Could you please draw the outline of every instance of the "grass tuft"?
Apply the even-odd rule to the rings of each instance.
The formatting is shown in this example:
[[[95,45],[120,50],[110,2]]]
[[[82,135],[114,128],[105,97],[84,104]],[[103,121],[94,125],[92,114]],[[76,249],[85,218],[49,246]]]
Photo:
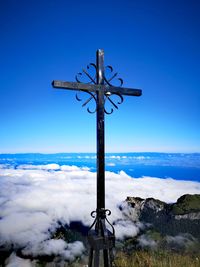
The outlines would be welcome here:
[[[174,252],[166,251],[135,251],[137,252],[130,254],[132,255],[128,255],[122,252],[120,252],[116,255],[115,262],[115,267],[200,267],[200,255],[189,255],[185,254],[185,255]]]

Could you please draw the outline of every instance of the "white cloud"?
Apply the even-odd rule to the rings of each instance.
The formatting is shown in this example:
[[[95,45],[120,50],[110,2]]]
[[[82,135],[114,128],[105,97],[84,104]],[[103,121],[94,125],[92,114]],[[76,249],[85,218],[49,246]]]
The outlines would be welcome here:
[[[145,235],[141,235],[137,240],[138,240],[139,244],[142,248],[149,248],[153,249],[157,247],[157,245],[158,245],[156,241]]]
[[[19,164],[18,169],[34,169],[49,170],[59,170],[60,168],[61,167],[57,164],[49,164],[45,165],[20,165]]]
[[[134,223],[130,220],[124,219],[120,219],[122,220],[118,220],[114,226],[116,234],[116,238],[121,239],[132,236],[136,236],[140,231],[143,225],[139,223]]]
[[[7,262],[6,267],[33,267],[37,265],[33,264],[32,264],[30,260],[26,260],[19,257],[17,257],[15,253],[12,253],[8,259],[7,258]]]
[[[112,162],[108,163],[105,164],[108,166],[116,166],[116,164]]]
[[[87,167],[83,167],[81,168],[73,165],[71,166],[67,165],[63,165],[59,168],[63,171],[76,171],[83,170],[88,171],[91,170]]]
[[[121,159],[121,156],[116,155],[118,156],[113,155],[111,156],[110,156],[107,158],[114,159]]]
[[[25,255],[31,255],[35,256],[42,255],[47,255],[51,256],[52,255],[56,255],[57,257],[61,257],[62,259],[67,260],[73,261],[77,256],[81,256],[85,249],[85,248],[82,242],[78,241],[76,241],[72,243],[66,243],[64,240],[60,239],[49,239],[51,240],[46,240],[41,242],[37,244],[28,244],[21,252]]]
[[[24,165],[20,165],[16,168],[18,169],[31,170],[49,170],[47,171],[56,170],[71,171],[86,170],[90,170],[90,168],[86,167],[80,167],[82,168],[72,165],[73,166],[66,165],[62,165],[60,166],[59,164],[55,164],[39,165],[30,165],[26,164]],[[6,167],[6,165],[0,165],[0,169],[5,169]]]
[[[24,248],[24,252],[33,254],[42,253],[51,253],[58,254],[64,258],[71,259],[83,251],[83,247],[82,243],[76,243],[68,244],[60,240],[51,239],[51,232],[55,231],[59,221],[64,224],[68,224],[73,221],[79,221],[88,226],[94,221],[90,216],[90,212],[96,209],[96,174],[88,170],[88,168],[80,168],[76,166],[60,166],[56,164],[48,164],[33,168],[33,165],[24,165],[17,169],[0,169],[0,183],[1,187],[0,196],[0,244],[8,245],[12,244],[16,247]],[[112,172],[106,172],[106,208],[110,209],[112,213],[109,220],[115,223],[116,237],[121,238],[128,236],[133,236],[137,234],[141,226],[126,218],[118,208],[119,204],[126,199],[127,196],[135,196],[144,198],[153,197],[168,202],[175,202],[182,195],[187,193],[194,194],[200,194],[200,182],[181,181],[170,179],[164,179],[144,177],[135,179],[127,175],[123,170],[117,174]],[[60,247],[59,253],[56,247]],[[40,252],[36,248],[40,248]]]
[[[195,241],[197,244],[197,239],[195,238],[191,235],[187,233],[183,233],[175,236],[166,236],[168,237],[166,239],[168,243],[172,246],[176,246],[180,248],[184,248],[191,247],[194,243],[195,245]]]

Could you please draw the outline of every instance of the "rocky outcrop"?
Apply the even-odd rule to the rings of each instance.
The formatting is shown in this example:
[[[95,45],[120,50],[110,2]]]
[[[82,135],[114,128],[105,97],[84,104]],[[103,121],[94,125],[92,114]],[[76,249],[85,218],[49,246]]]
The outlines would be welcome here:
[[[185,219],[194,220],[200,220],[200,212],[191,212],[191,213],[179,215],[176,215],[173,217],[177,220]]]
[[[200,195],[197,194],[193,195],[186,194],[186,195],[181,196],[177,201],[177,202],[172,205],[172,213],[175,215],[183,215],[195,213],[198,214],[200,213]],[[200,219],[200,217],[197,218]]]
[[[128,217],[134,221],[141,221],[150,227],[164,235],[176,235],[180,233],[187,233],[191,234],[200,239],[200,195],[191,195],[187,194],[180,197],[177,202],[172,204],[168,204],[159,200],[152,198],[143,199],[136,197],[127,197],[125,202],[128,206],[128,209],[122,208],[123,215]],[[129,212],[126,211],[129,210]]]

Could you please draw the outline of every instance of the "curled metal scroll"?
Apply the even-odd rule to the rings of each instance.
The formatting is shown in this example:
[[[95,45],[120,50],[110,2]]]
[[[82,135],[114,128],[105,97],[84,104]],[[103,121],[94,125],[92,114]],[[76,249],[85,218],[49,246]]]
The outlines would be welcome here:
[[[81,91],[80,90],[77,94],[76,92],[76,97],[77,101],[82,101],[82,98],[79,97],[80,92],[85,92],[86,93],[90,95],[90,96],[82,105],[82,107],[86,106],[93,98],[95,102],[96,103],[95,105],[95,109],[93,111],[91,110],[90,109],[88,106],[87,110],[90,114],[91,112],[91,114],[96,112],[97,108],[96,105],[97,107],[97,100],[95,94],[94,94],[90,92],[81,90]]]
[[[113,107],[116,109],[118,109],[118,105],[122,104],[124,100],[121,94],[119,93],[106,93],[105,96],[105,103],[107,99],[111,104],[113,106],[110,109],[110,111],[106,110],[105,106],[104,108],[104,112],[109,115],[113,113],[114,110]],[[116,86],[119,87],[121,87],[123,84],[123,79],[121,78],[117,78],[118,74],[117,72],[114,72],[113,66],[109,65],[105,67],[107,68],[105,69],[109,70],[109,78],[106,77],[107,72],[105,70],[104,76],[104,80],[106,84],[112,87],[114,86],[111,82],[115,79],[120,83]],[[112,95],[115,95],[119,97],[119,101],[116,103],[111,99]]]
[[[83,83],[83,82],[87,84],[92,84],[90,83],[96,84],[96,71],[97,69],[95,64],[94,63],[90,63],[87,67],[86,66],[87,70],[86,69],[82,69],[82,72],[79,72],[75,77],[76,81],[79,83]],[[93,99],[95,102],[95,107],[97,106],[97,102],[95,94],[87,91],[81,90],[77,93],[76,92],[76,97],[77,101],[82,101],[84,100],[80,97],[80,93],[83,92],[84,92],[90,95],[90,96],[82,105],[82,107],[84,107]],[[97,108],[96,108],[93,110],[91,110],[88,106],[87,110],[90,114],[95,113]],[[95,69],[95,76],[93,77],[90,73],[90,71],[91,67]],[[86,82],[85,82],[80,78],[82,78],[85,77],[89,80]]]
[[[89,63],[91,64],[87,65],[87,71],[86,69],[82,69],[82,72],[77,73],[77,76],[76,74],[75,78],[78,83],[84,83],[82,82],[89,84],[94,83],[92,84],[96,84],[96,74],[97,76],[96,72],[97,68],[95,64],[93,63]],[[93,78],[92,76],[89,72],[91,68],[92,66],[95,70],[95,75]],[[83,82],[85,81],[81,80],[82,76],[83,78],[85,73],[85,76],[89,79],[88,82]]]
[[[123,79],[121,78],[116,78],[118,76],[118,73],[116,72],[114,72],[113,67],[109,65],[105,67],[107,68],[105,69],[108,69],[110,73],[110,77],[108,79],[104,73],[104,80],[107,85],[112,86],[116,86],[121,87],[123,84]],[[115,77],[117,81],[120,83],[117,85],[113,85],[111,82]]]
[[[122,104],[124,100],[122,96],[123,95],[121,95],[117,93],[114,93],[110,94],[105,94],[105,103],[107,99],[112,105],[115,109],[118,109],[118,106],[117,106],[118,103],[118,105]],[[112,97],[110,96],[115,95],[119,97],[119,101],[117,103],[117,104],[110,98]],[[105,107],[104,108],[104,112],[109,115],[113,113],[114,109],[111,107],[110,111],[107,111]]]
[[[93,226],[98,227],[99,222],[98,221],[103,219],[107,220],[106,221],[110,226],[112,230],[112,234],[114,235],[115,234],[115,230],[112,224],[108,221],[107,216],[110,216],[111,215],[111,211],[108,209],[103,209],[99,211],[92,211],[91,213],[91,217],[94,218],[94,222],[92,224],[89,228],[90,231],[93,227]]]
[[[76,81],[79,83],[93,84],[97,84],[97,66],[93,63],[89,63],[91,64],[87,65],[86,69],[82,69],[82,72],[77,73],[75,77]],[[119,93],[114,93],[106,92],[104,95],[104,112],[109,115],[113,113],[114,109],[118,109],[118,105],[122,104],[124,100],[121,94]],[[83,102],[82,107],[85,107],[90,101],[94,100],[96,109],[95,107],[92,111],[89,106],[86,110],[90,113],[95,113],[97,109],[97,98],[95,93],[92,93],[85,90],[81,90],[76,93],[76,97],[77,101],[84,101],[84,104]],[[121,87],[123,84],[123,79],[119,78],[117,78],[118,74],[118,73],[113,71],[113,67],[109,65],[104,69],[106,69],[110,72],[108,73],[109,77],[106,77],[107,73],[108,72],[104,73],[104,77],[103,77],[105,84],[112,87],[114,86],[112,82],[114,81],[114,79],[118,81],[118,83],[117,87]],[[85,101],[80,96],[81,91],[90,95],[89,99],[88,97]],[[110,110],[108,111],[105,106],[106,101],[110,103],[111,105]],[[113,94],[119,97],[119,101],[115,102],[112,98]],[[95,73],[92,75],[90,72],[92,68]],[[86,79],[86,82],[82,80],[84,79],[82,78]]]

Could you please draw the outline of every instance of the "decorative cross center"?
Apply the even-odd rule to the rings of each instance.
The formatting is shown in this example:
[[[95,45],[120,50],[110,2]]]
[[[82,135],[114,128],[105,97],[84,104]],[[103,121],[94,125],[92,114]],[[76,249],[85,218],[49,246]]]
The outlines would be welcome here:
[[[104,104],[108,100],[114,108],[118,109],[118,105],[123,103],[123,95],[132,96],[141,96],[142,92],[140,89],[134,89],[126,88],[122,87],[123,83],[123,79],[118,77],[117,79],[118,73],[113,71],[113,67],[109,65],[104,68],[104,54],[103,50],[97,50],[97,64],[91,63],[87,66],[87,70],[82,68],[82,72],[79,72],[75,77],[77,82],[73,82],[55,81],[54,80],[52,84],[54,88],[73,90],[78,90],[86,93],[91,96],[82,104],[82,107],[86,106],[92,99],[95,101],[96,105],[95,109],[92,112],[88,106],[87,111],[90,113],[96,113],[98,104],[97,101],[97,92],[102,92],[104,96]],[[119,97],[117,104],[113,101],[111,97],[113,94]],[[104,111],[107,115],[113,113],[113,108],[109,111],[107,111],[104,105]],[[116,77],[119,84],[115,87],[112,82]],[[76,97],[77,101],[83,101],[77,92]],[[90,72],[91,68],[95,69],[94,70],[94,78]],[[109,78],[106,77],[107,71],[108,70],[110,74]],[[84,74],[88,80],[84,82],[83,79]],[[98,63],[102,65],[100,67]]]
[[[97,156],[97,209],[91,213],[92,217],[95,219],[90,229],[88,236],[89,243],[91,247],[89,258],[89,267],[92,267],[93,263],[95,267],[99,267],[99,263],[100,251],[103,251],[104,259],[104,267],[111,267],[113,259],[112,254],[112,249],[115,243],[115,236],[114,227],[109,222],[107,218],[111,213],[108,209],[105,209],[105,147],[104,124],[104,113],[109,114],[113,113],[114,108],[118,109],[118,105],[123,102],[123,95],[132,96],[141,96],[143,90],[122,87],[124,81],[120,78],[117,78],[118,73],[113,72],[112,66],[104,67],[104,51],[99,49],[96,53],[96,64],[91,63],[87,66],[87,70],[83,68],[82,72],[76,75],[76,82],[54,81],[52,82],[52,86],[59,89],[74,90],[78,91],[75,98],[79,101],[83,101],[79,95],[80,91],[89,94],[89,98],[83,102],[82,107],[87,106],[92,99],[95,101],[95,109],[92,111],[88,106],[87,111],[90,113],[97,113]],[[105,104],[107,100],[111,103],[111,108],[109,112],[106,108]],[[114,95],[120,98],[116,104],[112,97]],[[116,79],[120,85],[114,86],[112,82]],[[106,227],[106,222],[110,226],[111,232]],[[109,79],[106,74],[107,69],[110,74]],[[82,77],[86,77],[87,81],[83,82]],[[92,68],[94,73],[94,74],[89,73]],[[93,252],[95,252],[94,261],[93,258]],[[94,225],[95,229],[93,231],[92,229]]]
[[[113,75],[113,70],[112,66],[106,66],[106,69],[110,69],[109,70],[112,75],[108,80],[106,77],[105,72],[103,77],[104,85],[100,85],[95,89],[98,90],[104,91],[104,101],[105,103],[107,99],[111,103],[114,108],[118,109],[117,104],[120,104],[123,102],[123,98],[120,93],[116,92],[116,90],[112,91],[114,87],[111,83],[111,81],[119,74],[115,73]],[[77,74],[76,76],[76,80],[78,83],[82,83],[81,79],[84,74],[88,77],[89,81],[87,84],[93,84],[97,85],[97,66],[93,63],[89,63],[91,64],[87,65],[87,70],[83,69],[82,72]],[[84,91],[89,94],[90,94],[90,96],[82,105],[82,107],[86,106],[92,99],[94,99],[96,104],[96,108],[92,112],[88,106],[87,111],[90,113],[95,113],[97,110],[97,104],[96,91],[92,92]],[[112,95],[117,95],[119,98],[119,100],[116,104],[111,98]],[[92,66],[95,70],[95,75],[93,78],[90,74],[89,71]],[[104,106],[104,111],[106,114],[110,114],[114,111],[112,107],[110,111],[110,112],[106,110],[105,105]],[[120,82],[118,88],[122,86],[123,82],[124,81],[120,78],[116,79]],[[78,96],[77,92],[76,97],[77,101],[82,101],[82,99]]]

